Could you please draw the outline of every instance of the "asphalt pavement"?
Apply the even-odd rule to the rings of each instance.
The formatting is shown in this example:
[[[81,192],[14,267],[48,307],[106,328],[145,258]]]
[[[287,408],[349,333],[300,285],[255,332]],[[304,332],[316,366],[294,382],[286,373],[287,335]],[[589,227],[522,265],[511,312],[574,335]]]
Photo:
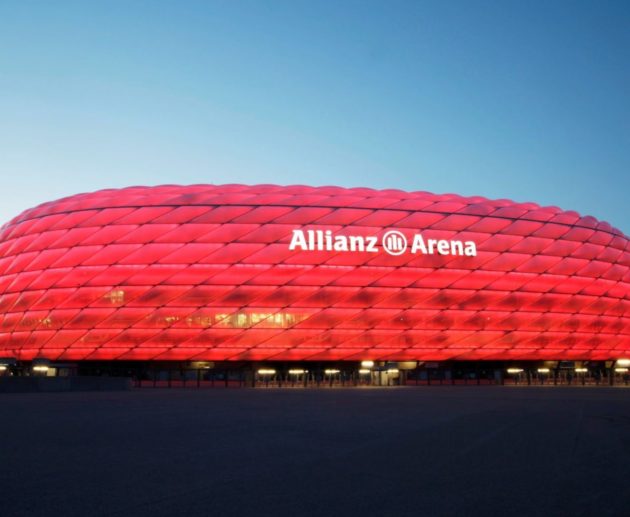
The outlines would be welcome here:
[[[630,389],[565,387],[405,387],[397,388],[286,389],[148,389],[123,392],[0,394],[0,516],[162,516],[185,515],[240,516],[495,516],[630,515]]]

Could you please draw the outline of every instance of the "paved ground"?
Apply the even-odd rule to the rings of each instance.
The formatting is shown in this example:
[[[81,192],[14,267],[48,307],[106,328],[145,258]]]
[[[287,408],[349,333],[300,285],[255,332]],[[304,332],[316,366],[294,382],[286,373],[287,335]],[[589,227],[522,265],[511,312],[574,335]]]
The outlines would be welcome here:
[[[0,516],[84,515],[148,516],[197,515],[230,516],[307,516],[544,515],[630,515],[630,390],[610,388],[427,387],[300,390],[148,390],[131,392],[0,395]]]

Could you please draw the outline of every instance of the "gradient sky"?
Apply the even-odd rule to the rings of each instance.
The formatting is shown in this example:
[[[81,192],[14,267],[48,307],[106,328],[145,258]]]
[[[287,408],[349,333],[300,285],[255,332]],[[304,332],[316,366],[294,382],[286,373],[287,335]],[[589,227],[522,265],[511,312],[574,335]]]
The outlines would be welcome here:
[[[131,185],[171,183],[262,183],[361,186],[458,193],[555,205],[606,220],[630,235],[630,2],[530,1],[269,1],[48,1],[0,0],[0,172],[2,179],[1,223],[38,203],[79,192]]]

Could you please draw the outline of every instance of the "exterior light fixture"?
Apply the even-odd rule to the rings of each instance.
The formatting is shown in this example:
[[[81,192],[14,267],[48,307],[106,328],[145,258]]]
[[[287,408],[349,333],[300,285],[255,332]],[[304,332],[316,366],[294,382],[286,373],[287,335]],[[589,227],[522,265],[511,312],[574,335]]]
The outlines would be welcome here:
[[[359,369],[359,374],[364,375],[370,374],[371,372],[371,370],[370,369],[362,368],[363,369]]]
[[[275,375],[276,371],[275,369],[259,369],[258,372],[259,375]]]
[[[340,373],[340,370],[336,369],[326,369],[325,372],[326,375],[332,375]]]
[[[523,372],[523,369],[521,368],[508,368],[507,371],[510,374],[518,374]]]
[[[303,369],[290,369],[289,372],[290,375],[301,375],[305,373],[305,370]]]
[[[625,358],[621,359],[618,359],[617,362],[617,366],[624,367],[630,367],[630,359],[626,359]]]
[[[5,371],[6,371],[8,367],[5,365],[0,365],[0,372]]]
[[[550,369],[548,368],[538,368],[537,371],[539,373],[545,373],[545,374],[550,372]]]
[[[619,368],[615,368],[615,372],[620,373],[627,373],[629,369],[625,367],[620,367],[622,368],[617,367]]]
[[[397,374],[399,373],[399,369],[395,368],[390,368],[392,369],[388,369],[387,372],[389,374]]]
[[[370,368],[372,368],[374,365],[374,361],[370,360],[365,360],[361,362],[361,367],[365,369]]]
[[[575,368],[575,372],[578,373],[587,373],[588,371],[588,369],[586,368]]]
[[[47,372],[49,369],[49,367],[45,365],[38,365],[33,367],[33,371],[38,372]]]

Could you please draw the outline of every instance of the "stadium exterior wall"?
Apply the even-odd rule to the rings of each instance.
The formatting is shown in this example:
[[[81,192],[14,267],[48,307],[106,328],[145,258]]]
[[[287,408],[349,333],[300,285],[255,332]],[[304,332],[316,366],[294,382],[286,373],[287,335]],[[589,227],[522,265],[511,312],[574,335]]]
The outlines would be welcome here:
[[[167,186],[107,190],[68,197],[25,211],[0,229],[0,356],[25,361],[44,359],[55,361],[410,361],[612,360],[630,356],[630,242],[622,232],[595,218],[536,204],[420,192],[337,187],[213,185]]]

